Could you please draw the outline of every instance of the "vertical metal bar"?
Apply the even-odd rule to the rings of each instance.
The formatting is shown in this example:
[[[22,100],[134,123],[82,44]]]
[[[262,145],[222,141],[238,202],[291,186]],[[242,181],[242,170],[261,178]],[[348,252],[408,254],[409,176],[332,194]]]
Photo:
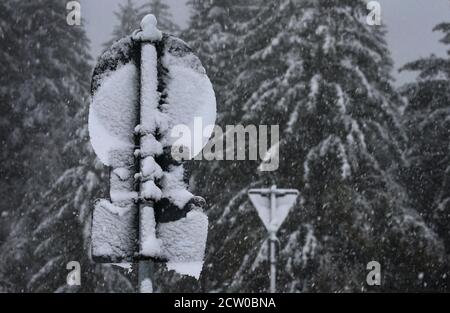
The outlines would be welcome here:
[[[270,267],[271,265],[270,272],[270,293],[275,293],[276,291],[276,265],[275,246],[275,239],[271,238],[270,241]],[[273,237],[272,234],[271,237]]]
[[[275,244],[276,238],[274,229],[270,229],[269,239],[270,243],[270,293],[276,293],[276,261]],[[272,222],[275,216],[276,204],[276,185],[272,185],[270,192],[270,225],[272,225]]]
[[[136,59],[135,59],[138,77],[137,84],[137,94],[136,117],[136,124],[137,130],[134,135],[135,149],[139,151],[141,147],[141,134],[138,126],[141,125],[141,97],[142,75],[141,63],[142,43],[136,41]],[[134,186],[139,198],[135,201],[138,208],[137,212],[138,216],[138,237],[139,235],[140,223],[141,201],[140,196],[141,192],[141,181],[139,176],[141,169],[141,158],[140,154],[135,152],[134,156],[135,182]],[[137,292],[144,292],[144,283],[149,277],[151,280],[151,273],[148,271],[151,270],[151,266],[147,262],[149,261],[138,261],[138,285]],[[139,248],[139,242],[138,244],[138,250]]]
[[[155,16],[149,14],[144,17],[141,22],[141,32],[139,38],[139,58],[138,62],[139,74],[139,114],[138,119],[140,127],[138,127],[139,137],[139,153],[137,153],[139,161],[139,172],[137,176],[139,179],[139,200],[138,204],[139,212],[139,254],[142,250],[143,238],[149,230],[145,227],[152,227],[144,223],[146,218],[149,218],[144,210],[147,207],[154,209],[155,199],[147,199],[142,196],[142,191],[144,188],[144,183],[154,178],[146,178],[142,165],[142,159],[151,158],[155,156],[142,156],[142,151],[143,137],[148,136],[152,136],[156,137],[158,130],[151,134],[143,133],[143,128],[145,124],[143,120],[143,112],[152,109],[152,105],[156,107],[156,103],[159,84],[159,77],[160,75],[158,65],[159,58],[157,46],[157,42],[162,39],[162,33],[156,28],[157,22]],[[140,292],[153,292],[153,281],[152,283],[154,262],[148,259],[140,259],[138,274]],[[156,77],[145,78],[154,73],[152,71],[156,71]],[[145,85],[146,89],[141,88]],[[149,98],[156,97],[153,99]]]
[[[154,266],[153,261],[149,260],[141,260],[138,264],[138,279],[139,293],[152,293],[153,291],[153,268]]]
[[[140,260],[138,263],[138,291],[141,293],[149,293],[153,292],[153,269],[154,265],[152,260]],[[138,194],[138,215],[139,227],[138,233],[139,241],[138,248],[140,251],[141,243],[141,216],[143,208],[146,204],[141,197],[142,183],[143,183],[141,175],[142,171],[142,157],[140,153],[135,153],[135,161],[137,178],[138,180],[135,187]],[[138,78],[138,94],[137,123],[140,127],[143,125],[142,120],[142,107],[143,103],[142,98],[142,85],[144,85],[142,71],[143,71],[142,64],[143,46],[150,43],[139,42],[139,51],[137,59]],[[141,150],[142,140],[142,134],[139,126],[137,134],[135,134],[136,142],[136,148]]]

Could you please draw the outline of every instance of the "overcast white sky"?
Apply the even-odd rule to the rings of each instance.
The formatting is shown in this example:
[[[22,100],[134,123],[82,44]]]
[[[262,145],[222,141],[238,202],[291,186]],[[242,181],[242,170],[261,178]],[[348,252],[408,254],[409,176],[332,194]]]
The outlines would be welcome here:
[[[432,32],[432,28],[439,22],[450,21],[450,0],[379,0],[382,10],[382,22],[387,25],[388,33],[387,39],[397,69],[407,62],[432,53],[443,56],[446,52],[446,47],[438,42],[441,34]],[[113,27],[116,22],[113,13],[121,2],[126,2],[126,0],[81,0],[82,12],[88,35],[91,39],[92,55],[96,58],[100,52],[102,43],[109,40]],[[189,10],[186,6],[186,0],[166,0],[171,7],[175,22],[185,28],[189,19]],[[398,85],[413,78],[412,73],[398,74],[397,70],[393,73],[397,80]],[[137,0],[136,3],[142,4],[145,0]]]

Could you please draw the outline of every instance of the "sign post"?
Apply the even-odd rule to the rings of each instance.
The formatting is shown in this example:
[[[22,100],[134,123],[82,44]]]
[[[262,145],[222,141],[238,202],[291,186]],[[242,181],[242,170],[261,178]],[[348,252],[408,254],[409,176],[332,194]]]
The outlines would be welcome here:
[[[207,136],[189,155],[179,160],[172,155],[180,146],[190,148],[190,142],[179,143],[173,132],[177,127],[183,126],[193,132],[195,118],[202,118],[206,125],[215,124],[216,102],[213,87],[199,59],[185,42],[178,38],[160,31],[155,17],[150,14],[141,19],[141,28],[117,41],[100,56],[92,77],[89,117],[89,131],[92,147],[99,160],[110,169],[109,184],[109,198],[97,200],[93,211],[91,232],[92,258],[95,262],[120,264],[127,263],[138,263],[139,292],[152,292],[153,262],[164,262],[168,270],[199,278],[202,269],[208,230],[208,219],[203,209],[206,204],[204,199],[189,192],[183,162],[195,157],[208,141]]]
[[[269,235],[269,251],[270,273],[270,292],[275,294],[276,290],[276,243],[277,239],[276,234],[278,230],[296,201],[299,194],[299,191],[295,189],[277,189],[276,184],[270,187],[272,188],[264,189],[250,189],[248,192],[249,197],[259,216],[267,230]]]

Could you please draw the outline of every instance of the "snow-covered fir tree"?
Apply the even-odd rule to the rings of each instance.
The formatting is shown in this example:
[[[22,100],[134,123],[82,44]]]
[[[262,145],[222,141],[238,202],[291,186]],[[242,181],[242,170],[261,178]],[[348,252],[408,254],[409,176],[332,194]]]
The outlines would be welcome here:
[[[0,181],[0,190],[2,190],[2,196],[0,199],[0,243],[3,242],[9,231],[8,215],[10,214],[11,204],[18,202],[24,192],[21,188],[24,178],[20,179],[22,159],[17,158],[21,149],[20,134],[20,127],[17,127],[16,123],[20,116],[14,109],[12,104],[15,94],[15,84],[19,81],[20,74],[18,69],[19,65],[14,56],[18,48],[17,40],[14,40],[14,25],[12,1],[3,1],[0,5],[0,47],[0,55],[3,61],[0,66],[0,107],[0,174],[2,178]]]
[[[64,291],[130,291],[129,281],[123,279],[118,271],[90,264],[87,243],[90,224],[90,211],[100,186],[98,176],[103,174],[95,166],[93,154],[87,139],[87,110],[90,76],[88,41],[82,27],[74,27],[67,24],[65,3],[56,0],[22,1],[7,0],[1,3],[10,11],[11,29],[2,28],[2,53],[14,49],[14,62],[7,69],[1,68],[3,77],[14,77],[14,89],[2,91],[2,99],[6,99],[2,107],[13,113],[3,117],[14,123],[6,140],[9,148],[4,157],[21,169],[10,181],[21,189],[12,191],[16,198],[8,204],[7,223],[10,227],[7,237],[0,247],[0,288],[9,292]],[[66,265],[70,261],[79,261],[82,266],[83,283],[81,288],[67,288],[66,281],[67,274]]]
[[[179,33],[180,29],[178,25],[173,22],[173,17],[170,11],[170,6],[163,0],[150,0],[149,2],[144,4],[141,8],[141,12],[145,15],[150,13],[154,15],[157,19],[158,23],[158,28],[164,32],[169,33],[175,35]]]
[[[408,101],[404,114],[404,122],[408,135],[409,143],[407,152],[408,168],[406,175],[406,184],[414,204],[426,221],[430,223],[445,243],[446,256],[450,250],[450,243],[448,235],[450,230],[450,105],[450,49],[448,55],[444,57],[438,57],[434,55],[410,63],[404,66],[403,70],[418,72],[418,77],[416,81],[403,87],[402,91]],[[440,41],[446,45],[450,45],[450,23],[441,23],[434,28],[435,31],[443,32],[444,36]],[[440,280],[436,283],[442,286],[443,282]]]
[[[140,27],[140,22],[145,15],[151,13],[157,18],[158,24],[158,28],[163,31],[172,34],[177,34],[180,30],[177,24],[173,23],[173,19],[169,5],[160,0],[147,0],[143,5],[138,6],[134,0],[127,0],[126,4],[119,4],[119,9],[114,13],[119,23],[114,28],[111,39],[104,44],[104,49],[108,48],[116,41],[132,33],[132,32]]]
[[[239,24],[235,12],[235,8],[240,1],[232,0],[220,1],[216,0],[208,1],[202,1],[192,0],[187,3],[191,7],[192,13],[189,27],[185,34],[186,39],[194,50],[199,52],[201,58],[205,64],[217,89],[225,87],[229,81],[229,75],[232,71],[233,66],[230,55],[233,51],[237,44],[235,26]]]
[[[227,102],[227,94],[232,92],[233,83],[237,75],[236,66],[245,55],[240,55],[236,54],[237,49],[240,44],[240,35],[245,31],[241,27],[242,23],[250,19],[258,9],[258,0],[216,0],[206,1],[190,0],[188,3],[192,10],[192,14],[189,26],[182,38],[188,41],[193,50],[198,52],[200,58],[205,65],[209,75],[213,82],[216,90],[216,95],[218,98],[218,105],[222,105],[223,110],[219,107],[220,116],[218,118],[219,126],[236,113],[231,103]]]
[[[224,96],[218,88],[219,110],[235,109],[239,112],[232,123],[280,125],[280,169],[272,173],[258,173],[256,162],[211,162],[210,175],[205,185],[196,179],[198,194],[206,194],[209,205],[210,229],[207,255],[199,289],[211,291],[265,291],[268,284],[268,266],[265,247],[266,233],[245,193],[252,187],[269,185],[274,182],[281,187],[298,188],[302,197],[279,232],[279,260],[279,291],[366,291],[367,262],[374,260],[382,263],[384,284],[379,290],[419,290],[438,287],[433,282],[443,268],[443,246],[436,233],[411,205],[398,177],[404,166],[403,149],[406,137],[400,122],[401,99],[391,85],[391,61],[385,41],[383,28],[367,26],[366,21],[367,12],[364,1],[338,1],[334,0],[304,1],[267,1],[254,18],[240,24],[238,44],[232,53],[237,63],[233,71],[240,74]],[[209,44],[200,41],[197,49],[213,59],[206,64],[219,64],[225,60],[215,59]],[[211,28],[205,27],[197,30],[199,38],[211,36]],[[213,67],[209,69],[212,77],[223,74]],[[230,107],[219,102],[225,97]],[[207,8],[208,4],[202,3],[200,8]]]
[[[142,17],[141,9],[135,4],[134,0],[128,0],[125,4],[120,3],[119,6],[118,11],[114,12],[114,16],[115,15],[118,22],[114,27],[112,34],[112,38],[103,45],[105,49],[109,48],[114,42],[128,35],[138,28]]]
[[[234,100],[238,85],[237,78],[240,70],[239,65],[247,57],[239,49],[242,37],[246,30],[243,25],[254,16],[259,9],[260,1],[256,0],[196,1],[187,1],[193,11],[188,29],[183,35],[183,39],[187,40],[192,48],[200,57],[212,81],[216,93],[218,112],[216,124],[224,128],[228,124],[234,124],[240,120],[240,103]],[[216,197],[216,193],[209,194],[208,189],[212,190],[222,184],[219,177],[226,177],[231,168],[235,169],[237,164],[233,162],[209,161],[207,162],[192,162],[193,182],[207,199],[211,197]]]

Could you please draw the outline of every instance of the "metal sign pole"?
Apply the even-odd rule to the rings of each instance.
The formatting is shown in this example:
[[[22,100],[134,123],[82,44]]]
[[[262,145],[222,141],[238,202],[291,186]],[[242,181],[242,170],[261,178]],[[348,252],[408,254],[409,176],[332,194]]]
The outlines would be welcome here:
[[[152,261],[148,260],[141,260],[138,264],[138,279],[139,293],[149,293],[153,292],[153,276],[152,274],[154,265]]]
[[[138,198],[139,232],[138,231],[139,243],[139,251],[141,251],[142,246],[146,229],[145,222],[146,216],[144,211],[146,206],[154,209],[155,199],[148,199],[143,196],[144,183],[152,179],[145,177],[143,163],[145,158],[153,158],[153,156],[143,156],[142,153],[144,136],[157,136],[153,133],[144,133],[142,129],[144,124],[143,115],[146,105],[148,106],[149,97],[148,92],[143,92],[143,87],[146,86],[147,90],[152,90],[156,94],[158,86],[157,85],[158,73],[157,60],[150,62],[153,57],[158,58],[157,48],[156,46],[159,39],[153,38],[145,38],[139,38],[138,65],[138,91],[137,124],[135,130],[136,142],[135,159],[136,171],[135,175]],[[152,280],[153,276],[154,261],[147,259],[141,259],[138,264],[138,280],[140,293],[149,293],[153,292],[153,284]],[[145,17],[141,23],[141,31],[146,32],[153,29],[153,33],[159,32],[156,26],[156,20],[153,16],[154,21],[144,25]],[[148,77],[148,73],[156,70],[156,77]],[[151,46],[150,50],[145,48]],[[147,76],[142,74],[147,72]]]
[[[270,245],[270,293],[276,293],[276,253],[275,249],[276,237],[275,229],[271,229],[269,234],[270,238],[269,237]],[[270,219],[271,223],[275,218],[276,202],[276,185],[272,185],[270,192]]]
[[[135,278],[139,283],[135,291],[152,292],[155,262],[171,263],[171,269],[182,275],[189,275],[198,278],[202,270],[208,230],[208,219],[202,208],[206,205],[202,197],[196,197],[188,191],[183,164],[185,160],[175,160],[171,153],[172,139],[169,134],[176,125],[189,123],[199,117],[203,118],[210,124],[214,124],[216,112],[216,102],[212,85],[201,65],[199,59],[181,39],[158,31],[156,18],[149,13],[142,20],[139,29],[116,42],[99,58],[92,77],[89,116],[89,133],[92,146],[99,160],[110,169],[109,199],[97,199],[92,214],[92,228],[91,235],[92,259],[97,262],[117,264],[138,263]],[[207,144],[204,139],[200,148]],[[190,98],[191,102],[186,102],[185,97]]]
[[[277,239],[276,234],[281,225],[287,216],[290,210],[294,205],[299,194],[299,191],[295,189],[277,189],[277,185],[273,185],[269,188],[257,189],[250,189],[248,193],[250,200],[256,209],[258,214],[267,230],[269,235],[269,246],[268,257],[270,265],[270,284],[269,289],[270,293],[276,293],[276,243]]]
[[[139,51],[137,61],[138,80],[137,85],[138,102],[136,111],[137,113],[137,128],[139,130],[135,132],[135,141],[136,149],[134,154],[135,158],[135,189],[138,195],[137,204],[138,208],[139,224],[142,222],[140,216],[141,216],[144,203],[143,202],[144,200],[141,195],[142,185],[142,179],[141,175],[142,171],[142,157],[140,152],[142,143],[142,134],[139,129],[142,124],[142,93],[141,89],[143,84],[144,84],[142,74],[142,46],[149,43],[140,42],[138,46]],[[153,264],[152,260],[140,260],[138,263],[138,293],[146,293],[153,292],[153,284],[152,280]],[[141,226],[139,225],[139,240],[141,240]]]
[[[138,209],[138,214],[139,218],[142,208],[142,200],[141,196],[142,180],[140,176],[142,163],[140,151],[141,147],[142,135],[140,131],[135,131],[135,143],[136,149],[134,153],[135,161],[135,189],[138,195],[137,203]],[[149,280],[152,286],[152,266],[151,261],[145,260],[140,260],[138,263],[138,286],[137,291],[140,293],[144,293],[148,292]],[[142,48],[143,42],[138,45],[139,52],[137,53],[138,57],[136,61],[137,63],[138,78],[137,83],[137,99],[138,101],[136,110],[137,114],[137,129],[142,123],[141,119],[142,105],[141,93],[142,83]],[[139,230],[142,227],[138,226]],[[138,218],[140,224],[140,217],[139,219]]]

